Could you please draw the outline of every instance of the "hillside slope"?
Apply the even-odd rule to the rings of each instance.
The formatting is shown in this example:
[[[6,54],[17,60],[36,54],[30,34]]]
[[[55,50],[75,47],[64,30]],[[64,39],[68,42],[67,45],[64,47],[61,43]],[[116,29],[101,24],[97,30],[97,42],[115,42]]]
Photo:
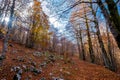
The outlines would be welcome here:
[[[24,46],[20,45],[14,43],[14,45],[12,42],[12,46],[9,46],[9,53],[8,51],[7,56],[2,65],[4,65],[0,67],[0,80],[4,80],[2,79],[9,80],[13,80],[13,78],[16,73],[16,71],[12,68],[19,67],[21,70],[22,68],[22,76],[21,74],[22,80],[64,80],[62,79],[67,80],[120,80],[120,76],[117,75],[117,74],[106,69],[104,67],[93,64],[88,63],[83,61],[80,61],[77,57],[73,57],[71,60],[66,63],[64,61],[63,57],[59,56],[53,56],[52,53],[46,52],[44,53],[40,52],[36,52],[36,50],[32,49],[25,48]],[[0,51],[2,47],[1,41],[0,44]],[[60,79],[57,79],[58,78]]]

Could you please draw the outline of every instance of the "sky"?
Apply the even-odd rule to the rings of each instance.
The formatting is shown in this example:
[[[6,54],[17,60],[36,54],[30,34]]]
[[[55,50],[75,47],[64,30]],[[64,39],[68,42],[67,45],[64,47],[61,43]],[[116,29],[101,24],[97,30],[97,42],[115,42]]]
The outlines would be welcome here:
[[[69,4],[70,0],[39,0],[42,2],[41,6],[42,4],[42,8],[45,13],[49,18],[50,24],[54,26],[56,28],[58,28],[60,32],[64,32],[63,31],[65,27],[68,23],[71,12],[72,11],[68,11],[63,13],[62,12],[67,9],[70,3]]]
[[[67,11],[63,13],[62,12],[67,9],[70,5],[70,1],[71,2],[75,0],[38,0],[41,2],[42,8],[45,13],[49,18],[50,25],[54,26],[54,27],[59,29],[60,32],[63,32],[65,28],[65,27],[68,23],[71,13],[72,10]],[[24,16],[28,15],[27,12],[27,10],[23,10],[25,11],[22,11],[22,15]],[[5,21],[8,22],[9,20],[8,16],[7,18],[6,16]],[[32,6],[33,2],[31,2],[28,7],[31,6]],[[120,2],[118,5],[119,8],[117,9],[120,9]],[[120,13],[120,10],[119,11]]]
[[[43,10],[49,17],[50,24],[55,25],[53,26],[59,29],[59,30],[63,30],[64,28],[68,23],[70,17],[71,11],[69,11],[65,13],[60,14],[63,10],[67,9],[69,4],[71,3],[69,2],[74,0],[39,0],[42,2],[42,6]],[[118,9],[120,9],[120,2],[118,5]],[[119,11],[120,13],[120,10]]]

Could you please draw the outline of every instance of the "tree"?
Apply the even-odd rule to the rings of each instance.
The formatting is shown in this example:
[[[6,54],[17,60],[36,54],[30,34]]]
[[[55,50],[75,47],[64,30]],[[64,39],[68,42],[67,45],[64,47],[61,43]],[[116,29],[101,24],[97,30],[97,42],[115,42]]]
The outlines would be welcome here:
[[[112,70],[110,59],[108,57],[107,53],[105,49],[104,44],[101,37],[99,26],[98,21],[96,17],[96,14],[93,9],[92,9],[92,13],[94,17],[94,21],[96,30],[96,32],[100,46],[102,53],[102,59],[103,57],[104,64],[108,69]],[[92,4],[91,7],[92,8]]]
[[[86,10],[86,6],[84,9],[85,18],[85,22],[87,30],[88,41],[89,49],[89,50],[91,61],[93,64],[95,62],[95,58],[93,49],[92,44],[90,32],[89,26],[90,27],[88,23],[88,19],[86,13],[87,15]]]
[[[81,49],[82,49],[81,55],[80,55],[82,60],[85,60],[85,54],[83,42],[82,35],[82,31],[79,25],[79,37],[81,45]]]
[[[27,42],[28,47],[31,47],[32,48],[36,46],[38,47],[39,45],[44,51],[45,47],[46,49],[49,42],[51,33],[47,30],[49,30],[49,27],[47,17],[44,12],[43,12],[41,7],[41,3],[36,0],[34,0],[34,3],[32,7],[32,15],[30,16],[31,20],[32,23],[30,24],[31,30],[30,28],[29,36],[27,40],[28,40],[28,44]]]
[[[8,40],[9,40],[12,27],[13,17],[14,13],[15,3],[16,0],[13,0],[12,2],[12,6],[11,7],[9,20],[8,25],[8,30],[6,34],[4,39],[3,44],[2,56],[4,56],[4,58],[8,49]]]
[[[106,25],[106,29],[108,41],[108,54],[110,55],[110,59],[112,67],[112,70],[115,71],[116,71],[117,67],[116,66],[115,58],[112,52],[112,48],[110,47],[112,47],[110,39],[109,31],[109,27],[107,23]]]
[[[120,47],[120,38],[119,40],[120,34],[120,28],[119,30],[120,26],[120,18],[117,7],[116,3],[112,0],[108,1],[109,0],[106,0],[106,2],[108,6],[108,11],[101,0],[97,0],[98,2],[98,4],[100,8],[101,9],[104,16],[107,21],[107,22],[109,25],[111,31],[114,36],[114,37],[117,42],[119,49]],[[110,15],[109,13],[110,11]],[[118,1],[119,1],[120,0],[118,0]]]

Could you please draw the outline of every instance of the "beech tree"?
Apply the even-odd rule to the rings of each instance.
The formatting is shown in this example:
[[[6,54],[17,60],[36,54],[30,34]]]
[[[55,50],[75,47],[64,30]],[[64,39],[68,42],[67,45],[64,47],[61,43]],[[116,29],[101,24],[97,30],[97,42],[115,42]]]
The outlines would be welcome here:
[[[96,10],[92,7],[96,5],[93,5],[98,3],[99,2],[95,2],[91,0],[86,1],[82,0],[84,1],[76,1],[76,2],[71,8],[75,7],[71,18],[71,22],[76,25],[74,27],[78,27],[77,26],[77,25],[81,25],[81,24],[86,27],[87,30],[86,31],[87,36],[88,40],[89,50],[91,61],[93,63],[94,63],[96,58],[94,57],[96,57],[98,53],[93,53],[95,52],[93,48],[92,40],[95,40],[91,38],[93,38],[93,35],[90,34],[92,34],[90,30],[91,30],[91,27],[90,26],[91,26],[95,29],[92,31],[96,31],[94,32],[96,36],[97,34],[97,38],[98,42],[96,43],[98,47],[99,50],[100,48],[99,52],[97,49],[97,52],[101,53],[101,56],[103,57],[101,57],[103,60],[104,65],[109,69],[113,71],[115,71],[115,66],[113,56],[110,52],[109,50],[107,54],[107,52],[105,46],[105,44],[102,38],[103,38],[103,36],[100,31],[99,19],[97,18],[98,16],[97,12],[99,8],[98,7],[100,6],[97,6],[97,10]],[[83,48],[84,50],[85,42],[87,41],[85,41],[83,42],[80,44],[82,47],[80,47],[79,46],[79,42],[77,43],[78,45],[79,54],[83,54],[84,52],[85,51],[80,51],[80,48],[82,49]],[[81,8],[81,6],[85,6],[83,5],[87,5],[87,7]],[[109,35],[107,35],[108,37],[108,43],[110,43],[109,39]],[[108,48],[110,51],[110,44],[108,44]],[[76,34],[78,29],[79,32],[80,27],[79,29],[77,28],[76,29]],[[109,16],[108,18],[110,17],[110,13],[108,16]],[[88,16],[90,17],[91,15],[91,18],[88,18]],[[80,37],[80,42],[82,41]],[[107,10],[105,7],[105,6],[103,7]],[[79,41],[78,39],[77,37],[77,41]],[[107,21],[110,20],[109,18]],[[109,24],[111,24],[110,21]],[[90,23],[92,25],[90,25],[89,24]],[[83,46],[82,45],[82,43],[83,43]],[[89,23],[87,22],[89,21]],[[83,35],[83,32],[82,33]]]
[[[6,56],[6,52],[8,51],[8,41],[10,37],[9,37],[11,32],[13,19],[14,11],[15,5],[15,1],[17,0],[13,0],[12,3],[12,5],[10,9],[10,15],[9,19],[10,19],[8,23],[8,30],[6,34],[5,33],[5,37],[3,41],[3,45],[2,56],[6,57],[4,56]]]
[[[36,47],[41,46],[42,49],[45,49],[45,46],[46,48],[49,42],[51,33],[48,32],[49,28],[47,17],[44,12],[43,12],[41,7],[41,3],[36,0],[34,0],[34,3],[32,7],[32,13],[31,11],[32,15],[30,16],[32,24],[31,22],[30,27],[31,27],[30,30],[29,35],[27,40],[28,44],[27,42],[28,47],[32,47],[31,48],[36,46],[38,46]]]
[[[90,27],[88,23],[88,19],[86,13],[86,6],[84,9],[85,19],[85,23],[87,30],[88,42],[89,46],[89,50],[91,61],[93,64],[95,62],[95,58],[93,49],[92,44],[91,37],[90,30],[89,26]]]
[[[117,7],[117,2],[118,4],[119,0],[115,3],[115,1],[113,0],[109,0],[111,1],[105,0],[106,4],[107,3],[108,8],[107,10],[103,2],[101,1],[103,0],[97,0],[98,2],[98,4],[100,8],[101,9],[104,16],[107,21],[107,22],[109,25],[111,31],[114,36],[115,39],[117,43],[119,48],[120,48],[120,41],[119,36],[120,38],[120,32],[119,34],[120,30],[120,28],[119,30],[120,26],[120,17]]]

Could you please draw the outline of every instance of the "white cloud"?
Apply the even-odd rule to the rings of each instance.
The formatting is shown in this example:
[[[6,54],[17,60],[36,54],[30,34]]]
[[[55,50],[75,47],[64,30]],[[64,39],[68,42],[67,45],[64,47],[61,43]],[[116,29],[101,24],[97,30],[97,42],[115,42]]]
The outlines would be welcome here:
[[[41,3],[42,8],[45,13],[45,14],[49,16],[50,15],[50,11],[47,7],[47,3],[48,4],[46,1],[42,1],[42,5]]]
[[[55,28],[59,28],[63,29],[64,28],[64,24],[60,23],[62,22],[56,21],[58,20],[54,17],[50,17],[52,18],[49,18],[50,23],[53,25],[54,25]]]
[[[46,0],[41,0],[41,5],[42,5],[42,8],[43,10],[48,17],[49,19],[50,24],[52,24],[55,28],[58,28],[60,32],[63,32],[64,29],[65,29],[65,27],[67,25],[68,22],[68,20],[64,20],[67,19],[67,17],[66,18],[63,16],[60,17],[60,15],[57,14],[57,11],[60,9],[60,10],[65,9],[63,7],[65,7],[66,5],[61,6],[57,8],[57,7],[54,6],[55,6],[49,3],[49,1]],[[61,2],[56,0],[57,1],[57,4],[61,3]],[[61,14],[61,15],[70,16],[66,14]],[[58,18],[59,16],[60,18]],[[55,4],[55,3],[54,4]],[[61,8],[61,9],[60,8]],[[65,19],[64,18],[65,18]]]

